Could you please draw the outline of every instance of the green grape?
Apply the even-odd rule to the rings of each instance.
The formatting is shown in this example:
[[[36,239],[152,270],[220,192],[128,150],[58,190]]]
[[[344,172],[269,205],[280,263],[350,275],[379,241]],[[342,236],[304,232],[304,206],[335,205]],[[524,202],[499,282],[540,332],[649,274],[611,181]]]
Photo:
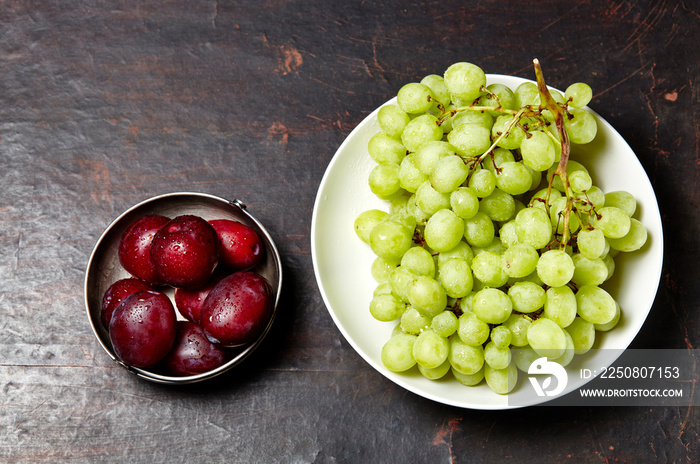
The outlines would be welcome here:
[[[504,286],[508,279],[508,275],[503,269],[503,260],[501,255],[488,251],[483,251],[475,256],[471,265],[473,276],[486,286],[491,287],[499,287]]]
[[[553,201],[554,201],[562,196],[561,192],[553,187],[548,193],[548,188],[545,188],[538,191],[533,194],[530,200],[531,207],[538,208],[547,211],[547,208],[551,207]]]
[[[377,116],[380,127],[386,135],[392,138],[399,138],[406,126],[410,121],[410,117],[398,105],[389,104],[381,107],[378,112]]]
[[[447,296],[444,289],[435,279],[425,276],[419,276],[408,286],[408,297],[410,305],[422,314],[431,318],[445,310],[447,303]]]
[[[491,342],[495,344],[498,347],[502,348],[507,347],[510,345],[512,338],[512,333],[510,329],[504,325],[500,325],[495,327],[491,330]]]
[[[417,275],[423,275],[431,278],[435,276],[435,263],[431,254],[424,248],[417,246],[409,249],[402,257],[400,263],[401,266],[412,271]]]
[[[550,209],[550,218],[552,227],[556,228],[556,232],[559,234],[563,234],[564,226],[564,216],[567,205],[567,197],[561,197],[552,201]],[[570,214],[569,219],[569,229],[573,234],[580,226],[580,220],[576,214]]]
[[[460,299],[459,302],[459,309],[463,312],[472,312],[472,307],[473,297],[476,293],[476,291],[472,290],[467,296]]]
[[[615,263],[613,257],[608,254],[605,254],[602,258],[608,269],[608,278],[609,280],[612,276],[615,270]]]
[[[416,205],[429,216],[431,216],[441,209],[450,209],[450,194],[447,194],[436,191],[432,186],[428,180],[418,187],[415,193],[416,197]]]
[[[401,192],[404,194],[397,196],[393,196],[388,200],[390,201],[389,212],[392,215],[399,214],[405,212],[406,207],[408,200],[410,197],[410,193],[406,192]]]
[[[363,212],[358,215],[354,222],[354,229],[357,235],[363,242],[368,243],[370,242],[370,235],[373,228],[377,225],[385,221],[389,218],[389,214],[378,209],[371,209]]]
[[[492,243],[495,235],[495,227],[492,220],[483,212],[478,212],[472,217],[465,220],[464,237],[468,244],[474,247],[485,247]]]
[[[587,191],[592,187],[592,180],[590,176],[587,172],[583,171],[575,171],[568,177],[569,181],[571,187],[574,192],[579,193]]]
[[[595,340],[595,328],[593,324],[577,316],[574,320],[565,330],[571,336],[574,346],[575,354],[579,355],[584,354],[590,350]]]
[[[447,140],[455,149],[456,153],[465,156],[473,157],[483,154],[491,145],[491,131],[482,125],[478,124],[467,123],[454,126],[447,136]]]
[[[515,245],[520,243],[518,237],[517,230],[517,226],[514,220],[510,220],[501,226],[499,232],[499,236],[503,245],[507,247],[511,247]]]
[[[525,277],[535,271],[539,257],[537,251],[532,245],[524,244],[515,244],[508,248],[504,253],[504,271],[508,276],[518,278]]]
[[[532,191],[538,189],[542,183],[543,173],[539,171],[534,170],[529,167],[527,167],[529,171],[532,178],[532,182],[530,187],[528,191]],[[523,206],[524,208],[524,203]]]
[[[399,266],[394,269],[389,276],[388,281],[391,287],[393,294],[405,302],[408,302],[408,290],[411,284],[418,276],[415,272],[407,268]]]
[[[555,89],[550,88],[549,90],[550,94],[556,102],[562,104],[565,102],[565,98],[563,94],[559,91]]]
[[[390,164],[381,164],[374,167],[370,173],[369,178],[369,183],[370,189],[373,193],[381,198],[386,198],[398,192],[401,188],[399,178],[399,166],[394,163]]]
[[[481,370],[484,364],[483,346],[479,345],[474,346],[464,343],[459,336],[454,335],[448,338],[449,344],[449,350],[448,359],[452,367],[459,372],[465,374],[474,374]]]
[[[453,100],[457,100],[468,105],[477,99],[482,94],[482,87],[486,87],[486,78],[485,74],[481,68],[471,63],[465,62],[457,62],[448,67],[444,74],[444,82],[451,95]]]
[[[475,386],[479,384],[484,378],[484,368],[473,374],[465,374],[460,372],[454,368],[451,368],[451,371],[456,380],[460,383],[466,386]]]
[[[481,346],[488,339],[490,331],[488,324],[480,319],[473,312],[464,312],[458,319],[458,325],[457,334],[464,344],[475,346]]]
[[[413,153],[403,158],[400,164],[398,174],[400,186],[402,188],[409,192],[415,193],[419,186],[423,183],[428,180],[428,176],[422,173],[417,166],[417,153]]]
[[[406,308],[404,303],[399,300],[398,298],[391,294],[383,294],[374,297],[371,301],[369,309],[372,316],[376,319],[383,322],[389,322],[400,318]]]
[[[555,149],[549,137],[543,131],[537,131],[529,133],[529,137],[522,138],[520,149],[521,154],[524,164],[536,171],[546,171],[554,164],[556,155]]]
[[[525,243],[530,245],[537,249],[545,247],[552,240],[552,228],[549,216],[544,210],[537,208],[526,208],[517,213],[515,220],[517,231],[518,239],[521,243]]]
[[[435,368],[443,364],[447,359],[449,351],[449,343],[447,339],[437,334],[433,331],[429,329],[419,334],[413,346],[413,356],[417,363],[427,368]]]
[[[467,178],[469,171],[462,158],[456,155],[449,155],[439,159],[430,175],[430,181],[432,186],[439,192],[446,193],[450,193],[460,187]]]
[[[452,298],[461,298],[469,294],[473,287],[473,278],[470,266],[465,260],[457,258],[451,258],[440,265],[439,272],[440,281],[445,290],[447,295]]]
[[[407,202],[406,209],[406,213],[411,214],[417,225],[425,225],[430,216],[430,215],[418,207],[416,195],[415,194],[410,196]]]
[[[483,321],[490,324],[499,324],[504,322],[508,319],[512,312],[513,307],[510,299],[506,293],[496,288],[484,288],[475,295],[473,301],[473,311],[476,316]]]
[[[431,322],[431,318],[430,317],[420,313],[417,309],[411,306],[408,306],[402,315],[400,321],[400,325],[403,332],[410,334],[417,335],[430,326]]]
[[[523,140],[525,137],[525,131],[517,124],[514,125],[514,116],[505,114],[497,117],[491,129],[491,136],[495,142],[497,140],[497,146],[511,150],[519,149]]]
[[[413,231],[411,228],[391,220],[377,224],[372,230],[370,234],[370,245],[372,250],[376,255],[389,260],[399,260],[403,255],[412,245]]]
[[[474,190],[468,187],[459,187],[450,194],[450,207],[459,218],[466,219],[471,219],[479,210],[480,205],[479,200]]]
[[[474,247],[473,251],[475,256],[482,252],[487,251],[493,253],[497,255],[502,256],[507,249],[507,247],[501,242],[500,237],[495,236],[489,245],[487,245],[484,247]]]
[[[438,267],[441,267],[444,263],[450,259],[454,258],[458,258],[463,260],[467,262],[470,266],[473,260],[474,254],[470,246],[464,241],[460,241],[454,248],[446,252],[443,252],[438,255]]]
[[[512,357],[513,363],[519,370],[527,373],[532,363],[541,357],[539,354],[528,345],[523,346],[512,350]]]
[[[546,285],[541,281],[541,280],[537,274],[537,272],[536,271],[523,278],[517,279],[513,279],[514,281],[513,283],[518,282],[516,281],[531,282],[542,287]]]
[[[576,108],[583,108],[589,103],[592,98],[592,88],[587,84],[578,82],[569,85],[565,91],[564,97],[570,106]]]
[[[454,149],[449,143],[439,140],[434,140],[424,144],[415,152],[416,156],[416,166],[421,172],[427,176],[431,174],[438,161],[444,157],[455,154]]]
[[[508,295],[511,300],[512,304],[514,310],[520,313],[532,313],[542,308],[546,301],[546,296],[545,291],[541,286],[529,281],[521,281],[513,284],[508,290]]]
[[[413,346],[417,338],[415,335],[407,334],[397,334],[389,339],[383,346],[381,352],[381,360],[385,367],[394,372],[403,372],[413,367],[417,363],[413,357]]]
[[[424,113],[430,109],[433,105],[434,96],[431,90],[428,86],[415,82],[414,82],[403,85],[399,90],[397,94],[397,105],[405,112],[411,114],[419,114]]]
[[[511,344],[515,347],[522,347],[528,345],[527,336],[527,332],[532,322],[530,318],[524,315],[513,313],[503,324],[503,326],[509,329],[511,333]]]
[[[577,235],[576,240],[578,249],[581,254],[582,255],[589,259],[594,259],[599,258],[604,254],[606,240],[603,232],[599,229],[583,229]]]
[[[452,127],[457,127],[463,124],[476,124],[484,127],[490,131],[493,125],[494,119],[488,112],[474,111],[461,111],[452,118]]]
[[[555,322],[559,327],[564,328],[568,327],[574,320],[577,314],[577,302],[573,291],[566,285],[561,287],[551,287],[547,289],[543,315],[547,318]]]
[[[601,258],[590,259],[578,253],[571,256],[575,266],[574,274],[571,281],[577,286],[590,285],[599,285],[607,280],[608,274],[608,269],[605,263]]]
[[[437,380],[445,376],[450,370],[451,366],[448,360],[445,360],[440,366],[433,368],[427,368],[419,364],[417,364],[419,372],[426,378],[430,380]]]
[[[564,125],[571,143],[578,144],[585,144],[591,142],[595,137],[597,133],[597,124],[594,116],[589,111],[582,109],[573,108],[568,111],[570,116],[564,117]]]
[[[380,296],[378,295],[383,295],[392,294],[391,289],[391,287],[388,281],[382,281],[384,282],[379,282],[374,291],[373,292],[373,297]]]
[[[490,155],[485,158],[482,163],[482,167],[487,169],[495,174],[501,168],[502,164],[508,162],[515,161],[515,157],[511,151],[505,148],[497,147],[490,152]]]
[[[562,330],[566,340],[566,346],[563,354],[559,357],[551,359],[551,361],[555,362],[565,367],[573,360],[575,353],[575,349],[572,337],[570,335],[566,330]]]
[[[477,197],[482,198],[486,197],[492,193],[496,186],[496,176],[490,171],[486,169],[481,169],[473,172],[468,181],[468,187],[472,189],[477,196]]]
[[[407,227],[411,230],[415,230],[417,223],[415,216],[404,206],[403,208],[391,214],[389,220],[403,225]]]
[[[478,99],[477,104],[479,106],[490,107],[502,109],[517,109],[515,96],[512,90],[508,87],[506,85],[494,83],[486,86],[486,90],[491,93],[483,95]],[[490,111],[491,114],[498,115],[499,111]]]
[[[492,221],[503,222],[509,220],[515,213],[515,201],[513,196],[497,188],[492,193],[480,201],[479,210],[483,212],[490,217]]]
[[[615,316],[617,304],[611,295],[606,291],[600,287],[592,285],[584,285],[577,290],[576,297],[578,315],[587,321],[593,324],[606,324],[613,320]]]
[[[575,201],[581,204],[586,205],[592,205],[596,208],[602,208],[605,204],[605,195],[601,189],[594,185],[585,192],[578,194],[574,197]]]
[[[391,332],[390,338],[395,336],[399,334],[403,334],[406,333],[402,330],[400,321],[395,324],[393,329],[392,330],[392,334]]]
[[[400,164],[406,155],[406,149],[400,141],[381,132],[379,132],[372,137],[368,143],[368,151],[372,159],[379,164]]]
[[[557,163],[548,169],[546,177],[548,181],[553,177],[552,183],[552,187],[556,189],[560,192],[564,192],[565,190],[563,183],[559,175],[554,175],[555,170],[559,167]],[[566,172],[568,177],[570,177],[572,173],[580,170],[588,173],[587,169],[582,164],[570,159],[567,163]]]
[[[402,144],[411,152],[415,152],[425,143],[431,141],[440,141],[443,135],[443,130],[437,123],[437,118],[430,114],[423,114],[411,120],[402,133],[401,138]]]
[[[557,358],[564,354],[566,347],[566,338],[562,328],[553,321],[544,317],[542,317],[531,323],[528,329],[527,336],[529,346],[541,356],[545,356],[548,358]]]
[[[484,377],[488,386],[497,394],[505,395],[512,391],[516,384],[518,375],[517,370],[514,364],[510,364],[506,368],[500,369],[495,369],[486,363],[484,366]]]
[[[507,347],[501,347],[497,345],[492,341],[486,344],[484,348],[484,357],[486,364],[487,364],[494,369],[504,369],[511,363],[511,350]]]
[[[427,245],[434,250],[438,252],[445,252],[454,248],[461,240],[464,234],[465,222],[449,209],[442,209],[434,213],[428,221],[423,234]]]
[[[530,105],[534,106],[540,104],[540,96],[538,88],[536,84],[532,82],[524,82],[518,86],[514,92],[516,108],[524,107]]]
[[[432,92],[433,98],[435,99],[444,106],[449,105],[451,98],[450,93],[445,84],[443,76],[435,74],[428,74],[419,82],[428,87]]]
[[[616,301],[616,311],[615,315],[612,320],[607,323],[603,324],[594,324],[595,331],[606,332],[612,330],[618,323],[620,319],[621,315],[621,309],[618,303]]]
[[[636,200],[634,196],[628,192],[624,191],[613,191],[605,194],[605,206],[613,206],[625,212],[630,217],[636,212]]]
[[[379,283],[387,282],[391,274],[399,265],[399,261],[395,260],[388,260],[382,257],[378,257],[374,259],[371,265],[371,274],[375,281]]]
[[[630,217],[622,210],[616,207],[610,206],[605,206],[597,210],[597,213],[591,216],[591,222],[593,226],[600,229],[606,238],[611,239],[618,239],[623,237],[629,232],[631,225]]]
[[[565,285],[572,279],[575,268],[572,258],[563,250],[548,250],[541,255],[536,265],[537,274],[546,285],[553,287],[560,287]]]
[[[453,311],[445,310],[432,319],[430,327],[435,333],[443,337],[447,338],[456,332],[459,326],[459,320]]]
[[[630,218],[630,228],[627,234],[620,238],[611,238],[608,240],[610,247],[614,250],[625,252],[630,252],[638,250],[646,243],[648,236],[647,230],[641,222],[633,218]]]

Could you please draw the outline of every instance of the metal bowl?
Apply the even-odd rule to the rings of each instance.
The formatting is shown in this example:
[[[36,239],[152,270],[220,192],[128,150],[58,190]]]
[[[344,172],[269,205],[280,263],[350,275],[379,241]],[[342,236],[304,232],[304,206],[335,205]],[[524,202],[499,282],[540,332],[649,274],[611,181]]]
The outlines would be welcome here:
[[[92,329],[99,343],[114,361],[130,372],[141,378],[160,384],[187,384],[206,380],[220,375],[238,365],[260,345],[270,329],[276,314],[282,286],[282,269],[280,255],[268,231],[246,209],[245,205],[239,200],[230,201],[213,195],[191,192],[178,192],[153,197],[138,204],[127,210],[109,225],[97,242],[88,262],[84,286],[84,294],[87,313]],[[232,349],[232,357],[227,363],[211,371],[191,376],[177,376],[165,375],[156,369],[145,369],[128,366],[117,357],[112,347],[108,333],[101,323],[100,316],[103,296],[111,284],[120,279],[130,277],[120,264],[118,256],[118,247],[120,239],[125,230],[136,220],[148,214],[158,214],[172,218],[182,215],[190,214],[199,216],[206,220],[221,219],[236,220],[254,229],[260,236],[265,246],[265,254],[262,261],[253,270],[267,279],[275,293],[273,312],[266,328],[256,340],[246,345]],[[163,291],[172,299],[174,294],[174,288]],[[177,319],[184,320],[180,314]]]

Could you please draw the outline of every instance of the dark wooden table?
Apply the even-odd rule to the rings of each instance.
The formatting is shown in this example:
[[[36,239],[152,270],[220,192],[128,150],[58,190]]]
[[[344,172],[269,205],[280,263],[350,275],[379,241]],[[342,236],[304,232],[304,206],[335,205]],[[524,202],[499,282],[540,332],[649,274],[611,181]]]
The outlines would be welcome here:
[[[323,303],[315,281],[310,250],[310,223],[317,186],[336,149],[357,123],[405,84],[459,61],[473,61],[487,72],[532,78],[531,59],[540,58],[550,84],[558,88],[582,80],[594,88],[592,107],[614,126],[632,146],[656,189],[665,229],[665,260],[660,289],[648,319],[632,346],[639,348],[697,348],[700,343],[698,145],[700,5],[696,2],[638,1],[539,2],[535,1],[294,1],[144,2],[60,1],[0,2],[0,448],[0,462],[234,462],[238,463],[491,462],[697,463],[699,409],[678,407],[613,407],[535,408],[498,412],[465,410],[439,404],[405,391],[376,372],[357,355],[336,328]],[[285,282],[278,318],[268,339],[240,368],[212,382],[179,388],[160,386],[135,378],[109,359],[92,334],[83,304],[83,277],[92,248],[105,227],[125,209],[151,196],[174,191],[198,191],[241,200],[269,228],[283,255]]]

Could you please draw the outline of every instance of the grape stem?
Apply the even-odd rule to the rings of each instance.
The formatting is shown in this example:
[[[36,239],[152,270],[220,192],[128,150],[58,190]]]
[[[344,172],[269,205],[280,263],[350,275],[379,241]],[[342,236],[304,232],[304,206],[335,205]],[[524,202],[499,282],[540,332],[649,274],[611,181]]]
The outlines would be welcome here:
[[[570,154],[570,142],[564,124],[564,109],[558,105],[549,91],[544,79],[543,72],[539,60],[535,58],[533,61],[538,89],[540,94],[540,109],[550,111],[554,117],[555,124],[560,137],[561,149],[561,154],[559,162],[556,168],[549,179],[546,202],[547,204],[552,187],[552,183],[555,175],[560,177],[564,188],[567,200],[565,208],[563,212],[563,235],[560,245],[561,249],[565,248],[570,238],[570,232],[569,228],[570,216],[573,206],[573,196],[566,169]]]
[[[564,192],[567,200],[565,208],[561,213],[563,231],[560,243],[560,248],[565,248],[571,239],[570,222],[570,216],[573,210],[574,196],[566,170],[570,155],[570,141],[564,125],[567,104],[560,105],[552,96],[545,82],[543,72],[539,61],[536,57],[533,62],[540,99],[540,107],[526,106],[519,109],[509,109],[502,106],[496,95],[484,88],[481,89],[494,97],[498,106],[479,106],[476,101],[471,105],[452,109],[448,111],[441,105],[440,109],[442,113],[436,124],[440,125],[460,112],[467,111],[493,112],[501,114],[509,114],[514,117],[505,130],[499,134],[486,151],[482,154],[465,160],[465,165],[470,163],[474,166],[484,161],[487,156],[491,155],[502,139],[508,136],[514,128],[521,127],[529,138],[528,131],[521,124],[522,118],[531,117],[538,118],[545,127],[545,133],[552,139],[561,144],[561,155],[557,166],[549,178],[546,196],[543,201],[547,210],[554,177],[558,176],[561,180],[564,187]],[[546,109],[552,114],[559,137],[558,140],[548,127],[546,122],[542,120],[542,114]]]

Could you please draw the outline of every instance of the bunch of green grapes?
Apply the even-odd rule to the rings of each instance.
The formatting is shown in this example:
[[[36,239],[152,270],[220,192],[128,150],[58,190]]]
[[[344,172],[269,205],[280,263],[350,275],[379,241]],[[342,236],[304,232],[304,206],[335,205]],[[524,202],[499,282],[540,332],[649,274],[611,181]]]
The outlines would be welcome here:
[[[526,371],[533,360],[543,356],[564,366],[592,347],[597,333],[611,330],[620,319],[621,307],[602,286],[614,273],[616,253],[637,251],[647,241],[647,230],[634,216],[637,200],[624,190],[605,193],[594,183],[585,165],[569,159],[570,145],[590,143],[597,134],[596,118],[585,108],[593,94],[585,83],[574,83],[562,94],[546,87],[539,62],[534,61],[537,83],[526,82],[513,89],[501,84],[488,84],[484,71],[472,63],[460,62],[449,67],[442,76],[434,74],[400,88],[395,104],[384,105],[378,112],[379,131],[368,143],[368,153],[376,163],[368,178],[370,190],[388,203],[387,211],[376,209],[361,212],[354,222],[355,231],[376,255],[370,271],[378,284],[369,305],[370,314],[379,321],[397,323],[390,339],[383,346],[380,357],[387,368],[398,373],[416,368],[428,379],[439,379],[451,372],[458,382],[472,386],[484,381],[499,395],[511,392],[520,370]]]

